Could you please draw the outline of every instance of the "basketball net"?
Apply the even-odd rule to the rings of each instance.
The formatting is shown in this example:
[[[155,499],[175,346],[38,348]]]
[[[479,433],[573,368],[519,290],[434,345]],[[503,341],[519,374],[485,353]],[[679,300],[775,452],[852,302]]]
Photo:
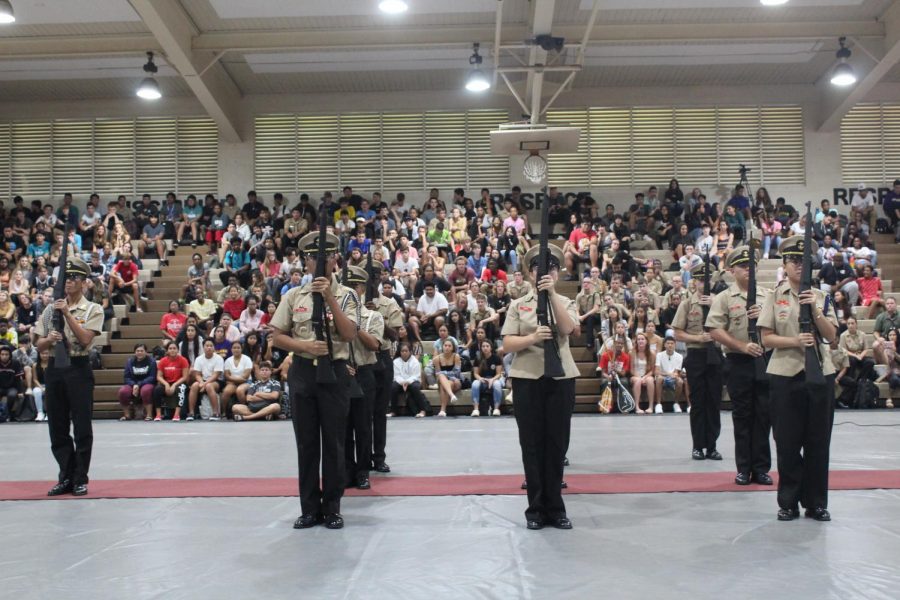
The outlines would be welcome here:
[[[531,150],[529,156],[525,159],[523,167],[523,174],[528,181],[534,184],[540,184],[545,181],[547,173],[547,163],[537,150]]]

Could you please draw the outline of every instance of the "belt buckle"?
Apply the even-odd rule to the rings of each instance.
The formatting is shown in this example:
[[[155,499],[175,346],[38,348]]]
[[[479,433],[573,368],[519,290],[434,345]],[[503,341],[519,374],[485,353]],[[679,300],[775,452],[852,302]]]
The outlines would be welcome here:
[[[317,366],[318,362],[318,359],[316,358],[315,357],[312,361],[312,365],[315,366]]]

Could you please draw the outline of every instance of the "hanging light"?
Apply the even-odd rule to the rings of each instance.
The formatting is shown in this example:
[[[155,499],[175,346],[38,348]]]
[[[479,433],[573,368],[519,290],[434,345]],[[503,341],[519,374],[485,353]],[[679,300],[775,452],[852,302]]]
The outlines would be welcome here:
[[[840,63],[834,68],[830,82],[834,85],[844,87],[852,85],[857,82],[857,78],[853,68],[847,61],[851,56],[851,50],[846,47],[846,37],[839,38],[840,48],[836,53],[836,57]]]
[[[382,0],[379,4],[379,9],[383,12],[389,14],[398,14],[406,12],[408,9],[408,4],[402,0]]]
[[[162,93],[154,76],[158,71],[157,66],[153,63],[154,52],[147,52],[148,61],[143,67],[144,72],[150,75],[145,77],[138,88],[136,94],[140,98],[148,100],[156,100],[162,97]]]
[[[466,85],[466,89],[472,92],[481,92],[485,91],[491,87],[491,83],[483,71],[480,67],[484,59],[479,54],[480,43],[474,43],[473,48],[473,53],[469,59],[469,64],[474,67],[467,77]]]
[[[760,0],[761,5],[766,6],[777,6],[786,4],[789,0]]]
[[[12,23],[16,21],[11,3],[9,0],[0,0],[0,24],[7,24]]]

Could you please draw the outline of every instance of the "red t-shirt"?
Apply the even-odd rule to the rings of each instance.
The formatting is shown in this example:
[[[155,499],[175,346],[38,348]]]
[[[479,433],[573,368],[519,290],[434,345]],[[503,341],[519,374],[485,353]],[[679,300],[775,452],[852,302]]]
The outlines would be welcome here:
[[[163,332],[168,333],[172,338],[176,337],[183,327],[187,319],[186,315],[182,313],[167,313],[161,318],[160,328]]]
[[[586,233],[579,228],[578,229],[574,229],[570,235],[569,242],[581,253],[587,252],[588,248],[588,242],[597,236],[596,232],[590,231]]]
[[[615,360],[611,366],[611,361],[613,361],[613,351],[607,350],[602,353],[599,362],[599,366],[602,372],[609,375],[612,370],[623,373],[627,373],[630,372],[630,355],[626,352],[623,351]]]
[[[189,363],[187,359],[180,355],[173,359],[167,355],[158,361],[158,372],[162,374],[164,380],[171,384],[181,378],[185,368],[189,367]]]
[[[246,307],[246,303],[241,297],[236,300],[228,299],[223,304],[223,310],[232,316],[235,321],[239,320],[243,311]]]
[[[880,278],[876,277],[869,279],[862,277],[856,279],[859,289],[862,301],[867,305],[874,299],[878,297],[878,292],[882,291],[883,287]]]
[[[136,280],[138,276],[139,270],[137,266],[134,262],[129,262],[127,267],[124,262],[120,261],[113,268],[113,272],[117,274],[126,282],[132,282]]]
[[[481,280],[485,282],[490,282],[496,280],[508,281],[506,272],[500,269],[499,269],[492,273],[489,269],[485,268],[482,272]]]

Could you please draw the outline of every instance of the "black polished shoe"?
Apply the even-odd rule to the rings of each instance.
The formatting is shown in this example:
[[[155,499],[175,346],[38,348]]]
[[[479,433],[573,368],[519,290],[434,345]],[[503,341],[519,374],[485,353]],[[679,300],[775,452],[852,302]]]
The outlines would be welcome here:
[[[551,523],[554,528],[568,530],[573,528],[573,523],[566,517],[560,517],[551,521]]]
[[[88,494],[88,488],[87,484],[78,484],[73,487],[72,492],[72,496],[84,496]]]
[[[340,529],[344,527],[344,521],[341,515],[337,513],[325,515],[324,520],[325,527],[329,529]]]
[[[359,474],[356,478],[355,488],[362,490],[367,490],[371,487],[369,479],[366,474]]]
[[[73,489],[72,482],[68,479],[67,479],[57,484],[47,492],[47,496],[56,496],[71,493]]]
[[[719,461],[723,460],[723,457],[717,450],[707,451],[706,458],[709,460],[714,460]]]
[[[566,457],[564,457],[564,460],[563,465],[565,466],[569,466],[570,464],[570,462],[568,458]]]
[[[568,484],[567,483],[564,479],[561,483],[561,489],[566,489],[568,488]]]
[[[293,526],[294,529],[304,529],[313,527],[323,521],[320,515],[304,514],[297,518]]]
[[[745,486],[749,485],[751,483],[751,479],[750,474],[746,473],[739,473],[734,477],[734,482],[736,485]]]
[[[849,406],[845,403],[841,401],[837,401],[836,404],[836,408],[839,409],[849,409]]]
[[[773,480],[768,473],[754,473],[752,476],[752,480],[757,484],[770,486],[773,485]]]
[[[389,467],[386,463],[382,462],[381,463],[377,463],[374,465],[374,469],[376,472],[383,473],[390,473],[391,471],[390,467]]]
[[[830,513],[827,509],[820,507],[812,509],[807,509],[805,512],[805,516],[821,522],[831,521]]]
[[[522,485],[521,483],[520,489],[525,490],[527,490],[527,480],[523,480]]]
[[[691,455],[693,460],[705,460],[706,457],[703,453],[703,451],[698,449],[694,449]]]
[[[797,519],[799,516],[799,509],[794,508],[792,509],[783,508],[778,511],[777,516],[778,521],[791,521]]]
[[[526,522],[527,529],[532,530],[538,530],[542,529],[544,525],[542,521],[534,519],[528,519]]]

